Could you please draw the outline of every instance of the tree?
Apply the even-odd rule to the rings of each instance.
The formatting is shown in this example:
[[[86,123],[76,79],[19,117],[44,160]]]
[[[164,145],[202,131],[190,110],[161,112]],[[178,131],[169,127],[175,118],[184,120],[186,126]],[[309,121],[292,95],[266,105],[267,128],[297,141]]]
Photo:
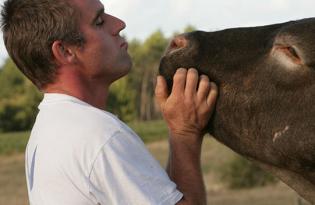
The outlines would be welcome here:
[[[5,64],[1,70],[0,75],[0,84],[1,88],[0,93],[0,131],[18,131],[23,130],[30,129],[34,122],[37,114],[37,106],[40,101],[42,94],[38,92],[34,85],[17,69],[12,60],[8,59]]]
[[[139,115],[140,120],[151,120],[157,117],[157,111],[158,109],[154,101],[154,89],[155,81],[158,71],[159,61],[168,43],[168,41],[164,36],[162,32],[158,30],[151,35],[144,43],[142,47],[142,60],[139,66],[142,72],[142,77],[139,97],[140,101],[139,107],[140,113],[140,117]]]
[[[135,96],[135,90],[132,89],[127,85],[130,84],[128,76],[117,81],[111,86],[110,93],[108,98],[108,102],[107,106],[109,111],[115,114],[121,119],[124,121],[129,122],[135,120],[137,115],[136,111]]]
[[[179,32],[177,31],[172,34],[172,37],[179,35],[183,33],[187,33],[195,31],[197,29],[195,27],[191,25],[187,25],[183,30],[184,31]]]
[[[191,25],[187,25],[184,29],[184,31],[185,33],[194,31],[197,29],[195,27]]]

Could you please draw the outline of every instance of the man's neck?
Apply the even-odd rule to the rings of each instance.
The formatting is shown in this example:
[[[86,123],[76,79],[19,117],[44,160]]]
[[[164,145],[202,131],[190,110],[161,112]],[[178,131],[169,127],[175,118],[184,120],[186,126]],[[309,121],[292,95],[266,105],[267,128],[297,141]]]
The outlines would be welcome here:
[[[103,83],[105,82],[91,81],[87,81],[79,78],[73,77],[68,77],[65,79],[61,79],[57,80],[57,82],[51,84],[45,87],[43,90],[46,93],[57,93],[69,95],[77,98],[91,105],[100,109],[105,109],[109,92],[109,86],[111,86]]]
[[[107,101],[108,93],[108,91],[104,89],[93,89],[93,91],[89,91],[89,93],[85,93],[72,91],[66,89],[55,87],[53,88],[45,89],[44,92],[47,93],[57,93],[64,94],[75,97],[91,105],[100,109],[105,109]]]

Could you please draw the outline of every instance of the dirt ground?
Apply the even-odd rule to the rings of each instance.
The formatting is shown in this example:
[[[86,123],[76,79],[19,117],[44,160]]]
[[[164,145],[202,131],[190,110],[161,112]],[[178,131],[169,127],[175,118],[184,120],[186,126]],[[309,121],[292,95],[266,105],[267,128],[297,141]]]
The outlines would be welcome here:
[[[233,156],[233,152],[209,138],[207,138],[204,143],[202,155],[202,161],[207,192],[208,204],[211,205],[299,205],[298,200],[299,198],[295,192],[282,183],[278,183],[275,185],[252,189],[232,190],[227,189],[223,183],[219,180],[217,175],[213,171],[226,159]],[[24,166],[24,155],[20,154],[15,154],[15,155],[4,157],[0,157],[0,205],[28,205],[27,192],[25,183]],[[158,159],[163,166],[165,166],[168,155],[168,151],[167,140],[153,143],[147,145],[152,154]]]

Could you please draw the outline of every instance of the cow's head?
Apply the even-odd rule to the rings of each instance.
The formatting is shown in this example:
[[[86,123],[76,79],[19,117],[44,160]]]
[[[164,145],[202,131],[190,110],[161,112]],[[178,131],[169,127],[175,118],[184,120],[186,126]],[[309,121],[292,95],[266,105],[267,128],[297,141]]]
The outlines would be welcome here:
[[[214,32],[205,32],[199,31],[183,34],[174,38],[161,61],[160,73],[166,78],[170,89],[172,84],[172,78],[177,68],[182,67],[187,68],[194,67],[202,74],[208,75],[212,81],[216,82],[219,87],[219,96],[215,112],[209,124],[209,131],[214,137],[240,154],[271,167],[296,173],[315,187],[315,18],[274,25],[248,28],[237,28]],[[315,190],[313,198],[304,197],[315,203]]]

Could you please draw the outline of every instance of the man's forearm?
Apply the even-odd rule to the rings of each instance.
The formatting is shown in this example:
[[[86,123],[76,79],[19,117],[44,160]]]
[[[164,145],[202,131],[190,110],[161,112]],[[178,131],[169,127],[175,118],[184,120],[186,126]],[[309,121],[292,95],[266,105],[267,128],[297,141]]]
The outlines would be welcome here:
[[[178,204],[185,204],[202,205],[206,204],[206,199],[205,188],[202,175],[200,158],[201,152],[202,137],[198,136],[184,136],[177,134],[171,134],[169,141],[170,147],[170,152],[168,164],[167,171],[170,177],[177,185],[179,190],[184,194],[184,199]],[[189,138],[189,141],[177,140],[178,139],[182,139],[184,138]]]
[[[169,163],[167,171],[171,179],[177,184],[178,188],[185,196],[178,204],[183,205],[202,205],[206,204],[206,200],[205,189],[202,176],[200,159],[202,139],[203,139],[202,132],[208,123],[215,105],[218,90],[216,85],[210,82],[208,77],[204,75],[199,76],[196,69],[190,69],[188,70],[180,68],[175,72],[173,79],[173,87],[169,95],[166,80],[160,76],[157,79],[157,83],[155,92],[157,100],[161,108],[163,116],[167,123],[170,131],[170,150]]]

